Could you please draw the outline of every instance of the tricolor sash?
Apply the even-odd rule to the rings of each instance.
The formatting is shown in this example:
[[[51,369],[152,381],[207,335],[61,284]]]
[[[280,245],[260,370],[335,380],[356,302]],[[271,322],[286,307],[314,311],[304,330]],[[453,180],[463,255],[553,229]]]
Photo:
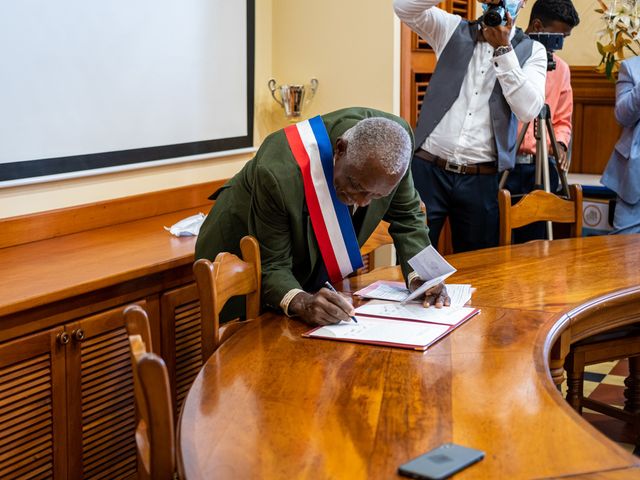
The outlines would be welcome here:
[[[305,197],[312,225],[327,272],[332,282],[338,282],[362,266],[363,263],[349,211],[347,206],[338,200],[333,183],[333,151],[330,139],[320,115],[309,120],[303,121],[285,128],[284,131],[293,155],[301,170],[304,185]]]

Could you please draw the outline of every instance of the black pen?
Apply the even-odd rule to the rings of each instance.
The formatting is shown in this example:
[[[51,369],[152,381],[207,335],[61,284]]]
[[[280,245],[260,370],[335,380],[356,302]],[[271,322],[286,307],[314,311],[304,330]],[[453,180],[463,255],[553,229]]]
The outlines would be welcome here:
[[[337,294],[339,294],[331,284],[327,281],[324,284],[326,288],[327,288],[331,291]],[[358,322],[355,316],[350,316],[350,317],[355,323],[359,323]]]

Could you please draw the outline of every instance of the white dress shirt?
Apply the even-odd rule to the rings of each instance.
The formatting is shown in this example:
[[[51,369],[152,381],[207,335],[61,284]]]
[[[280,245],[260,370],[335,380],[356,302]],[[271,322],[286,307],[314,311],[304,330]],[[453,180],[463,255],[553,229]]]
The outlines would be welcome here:
[[[544,104],[547,61],[544,45],[534,41],[531,54],[521,68],[514,50],[493,58],[494,49],[488,42],[477,42],[459,94],[452,106],[422,145],[424,150],[457,164],[470,164],[496,161],[497,155],[490,115],[489,100],[497,78],[500,83],[503,94],[512,111],[520,122],[530,122],[537,116]],[[394,9],[400,20],[427,41],[439,58],[451,36],[462,20],[460,16],[448,13],[436,7],[438,0],[394,0]],[[515,27],[511,32],[511,39],[515,34]],[[426,103],[422,108],[430,108]]]

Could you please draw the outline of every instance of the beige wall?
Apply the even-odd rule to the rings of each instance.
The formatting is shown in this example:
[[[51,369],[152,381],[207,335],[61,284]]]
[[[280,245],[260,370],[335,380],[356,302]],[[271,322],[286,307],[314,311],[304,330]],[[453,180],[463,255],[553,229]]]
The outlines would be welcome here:
[[[394,110],[394,15],[391,0],[325,0],[314,2],[306,0],[274,0],[273,31],[273,66],[274,76],[279,83],[307,83],[312,76],[318,78],[320,84],[317,95],[305,112],[307,117],[350,106],[367,106],[389,111]]]

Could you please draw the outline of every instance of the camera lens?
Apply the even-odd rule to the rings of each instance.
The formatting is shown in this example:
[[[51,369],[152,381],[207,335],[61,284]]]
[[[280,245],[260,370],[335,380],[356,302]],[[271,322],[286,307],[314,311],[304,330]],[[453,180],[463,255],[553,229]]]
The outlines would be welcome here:
[[[483,17],[483,22],[486,26],[491,27],[495,27],[501,24],[503,20],[501,11],[500,7],[492,6],[486,11]]]

